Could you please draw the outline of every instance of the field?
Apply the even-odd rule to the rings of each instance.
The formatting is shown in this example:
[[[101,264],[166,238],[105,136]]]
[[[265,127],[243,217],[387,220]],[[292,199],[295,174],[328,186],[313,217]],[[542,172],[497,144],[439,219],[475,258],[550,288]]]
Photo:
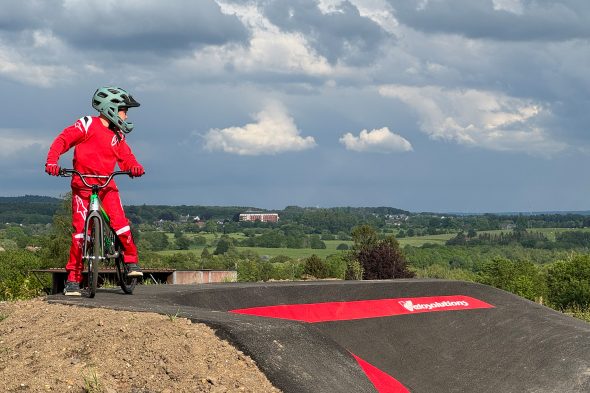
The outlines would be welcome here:
[[[342,252],[336,249],[339,244],[344,243],[351,247],[352,241],[330,240],[325,240],[326,249],[315,249],[305,248],[301,249],[285,248],[240,247],[238,247],[239,252],[248,250],[253,251],[262,256],[274,257],[280,255],[287,256],[294,259],[305,258],[313,254],[323,258],[330,255]],[[408,245],[414,247],[420,247],[426,244],[431,244],[444,245],[446,241],[454,237],[455,233],[419,236],[399,238],[398,240],[402,248]],[[567,228],[529,228],[529,232],[541,232],[551,241],[555,240],[556,233],[572,230]],[[209,233],[189,234],[185,235],[190,238],[194,238],[198,236],[204,236],[207,240],[207,245],[212,253],[214,242],[221,236]],[[192,252],[200,255],[205,246],[194,246],[189,250],[168,250],[157,252],[163,255],[170,255],[176,253],[181,253]],[[511,230],[493,230],[491,231],[480,231],[479,234],[487,233],[492,234],[508,233]],[[233,233],[229,235],[232,239],[241,240],[246,237],[241,233]],[[172,243],[175,236],[171,233],[166,233]],[[590,231],[590,228],[580,230]]]
[[[332,240],[323,242],[326,244],[326,249],[315,249],[305,248],[301,249],[287,248],[273,248],[251,247],[237,247],[238,251],[244,251],[249,250],[257,253],[258,255],[263,256],[274,257],[280,255],[286,256],[294,259],[305,258],[314,254],[322,258],[324,258],[329,255],[343,252],[336,249],[339,244],[344,243],[350,246],[353,242],[349,241]],[[177,253],[183,253],[192,252],[200,255],[205,246],[200,246],[185,250],[171,250],[159,251],[158,254],[167,255],[171,255]],[[208,246],[211,252],[213,251],[210,243],[214,238],[212,235],[208,237]]]

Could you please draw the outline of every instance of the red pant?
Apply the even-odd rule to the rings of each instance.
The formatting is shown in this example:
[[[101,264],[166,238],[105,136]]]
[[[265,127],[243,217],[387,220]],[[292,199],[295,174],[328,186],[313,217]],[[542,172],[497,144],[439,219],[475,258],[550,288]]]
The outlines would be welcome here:
[[[84,235],[84,227],[91,191],[89,190],[72,189],[72,220],[73,232],[69,258],[66,268],[68,275],[68,281],[81,282],[83,266],[82,255]],[[107,213],[110,219],[110,225],[116,232],[120,240],[123,247],[123,256],[125,263],[138,263],[137,249],[132,237],[128,220],[125,215],[120,199],[119,193],[117,189],[99,191],[99,195],[104,209]]]

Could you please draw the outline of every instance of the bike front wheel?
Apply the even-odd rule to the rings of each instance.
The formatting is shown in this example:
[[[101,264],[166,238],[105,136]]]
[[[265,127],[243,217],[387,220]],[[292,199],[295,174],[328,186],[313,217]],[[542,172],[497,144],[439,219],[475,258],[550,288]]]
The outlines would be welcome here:
[[[98,270],[99,262],[102,256],[100,225],[99,218],[95,217],[91,219],[90,228],[90,247],[87,247],[87,255],[85,256],[88,263],[88,295],[91,299],[95,296],[98,283]]]

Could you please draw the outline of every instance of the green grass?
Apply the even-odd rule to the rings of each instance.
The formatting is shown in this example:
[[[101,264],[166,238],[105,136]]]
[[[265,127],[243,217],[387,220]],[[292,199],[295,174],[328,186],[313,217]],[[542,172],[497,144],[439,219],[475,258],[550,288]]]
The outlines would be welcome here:
[[[180,312],[178,308],[175,314],[166,314],[166,315],[172,323],[173,322],[174,322],[179,318]]]
[[[84,392],[89,393],[102,393],[104,390],[102,385],[95,370],[91,368],[86,375],[83,375],[84,385]]]
[[[411,245],[409,246],[419,247],[426,243],[430,243],[444,245],[446,241],[456,236],[456,233],[448,233],[450,234],[428,235],[402,238],[398,238],[400,246]],[[555,241],[555,237],[557,233],[569,231],[590,231],[590,228],[528,228],[528,232],[539,232],[543,234],[551,241]],[[500,230],[478,231],[477,234],[485,234],[498,235],[502,233],[512,233],[512,230]]]
[[[531,232],[540,232],[544,234],[549,240],[554,241],[555,241],[555,235],[558,233],[572,231],[578,231],[589,232],[590,228],[530,228],[532,229],[527,229]]]
[[[224,233],[218,233],[216,234],[204,232],[196,233],[185,232],[184,234],[187,238],[192,240],[198,237],[204,237],[207,239],[207,243],[210,244],[214,241],[220,238]],[[247,237],[242,233],[232,233],[228,235],[232,238],[238,240],[242,240]],[[174,237],[174,233],[166,232],[165,234],[168,238],[169,241],[173,242],[175,238]]]
[[[318,249],[303,248],[305,249],[279,248],[246,247],[237,247],[238,252],[249,250],[256,252],[257,254],[261,256],[265,255],[271,257],[282,255],[287,256],[294,259],[305,258],[314,254],[323,258],[329,255],[342,252],[334,248]],[[191,252],[200,255],[202,251],[203,247],[186,250],[171,250],[157,251],[158,254],[167,256],[179,253],[187,253]],[[211,249],[212,253],[215,250]]]
[[[257,253],[261,256],[266,255],[272,257],[282,255],[295,259],[306,258],[314,254],[322,258],[324,258],[329,255],[334,254],[341,251],[339,251],[328,249],[312,249],[306,248],[302,249],[282,248],[272,248],[250,247],[239,247],[237,251],[248,250],[253,251]]]
[[[315,249],[305,248],[301,249],[285,248],[273,248],[251,247],[237,247],[237,251],[243,251],[250,250],[255,252],[261,256],[266,255],[270,257],[281,255],[287,256],[294,259],[305,258],[314,254],[320,257],[324,258],[329,255],[342,252],[342,251],[335,249],[342,243],[344,243],[351,247],[352,241],[330,240],[324,241],[327,249]],[[198,255],[202,253],[204,246],[199,246],[186,250],[169,250],[157,251],[158,254],[167,256],[179,253],[186,253],[191,252]],[[215,251],[209,244],[210,252]],[[230,236],[234,237],[234,233]]]
[[[409,237],[401,238],[397,239],[401,247],[408,245],[415,247],[419,247],[426,243],[431,243],[435,244],[444,245],[446,241],[456,236],[453,234],[440,234],[438,235],[432,235]]]

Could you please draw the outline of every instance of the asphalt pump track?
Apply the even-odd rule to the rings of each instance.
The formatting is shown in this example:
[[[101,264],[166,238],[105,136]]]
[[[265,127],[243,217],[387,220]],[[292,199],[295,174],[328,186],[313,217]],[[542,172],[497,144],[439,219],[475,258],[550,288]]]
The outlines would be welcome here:
[[[211,326],[221,338],[225,339],[253,358],[272,383],[285,392],[315,392],[444,393],[448,392],[475,393],[519,393],[590,392],[590,324],[489,286],[457,280],[327,281],[185,285],[139,285],[131,296],[114,289],[99,289],[95,298],[67,298],[61,295],[48,296],[48,302],[177,315]]]

